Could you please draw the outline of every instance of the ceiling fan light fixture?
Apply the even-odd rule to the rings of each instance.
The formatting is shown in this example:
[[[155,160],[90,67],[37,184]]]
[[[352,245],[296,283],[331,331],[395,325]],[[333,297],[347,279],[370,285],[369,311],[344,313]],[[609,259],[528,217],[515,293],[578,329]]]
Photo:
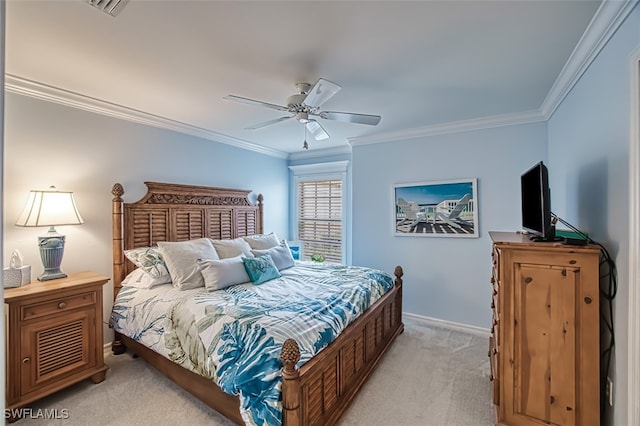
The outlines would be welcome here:
[[[324,129],[316,120],[310,120],[305,124],[305,128],[314,136],[315,140],[319,141],[328,139],[329,137],[328,133]]]

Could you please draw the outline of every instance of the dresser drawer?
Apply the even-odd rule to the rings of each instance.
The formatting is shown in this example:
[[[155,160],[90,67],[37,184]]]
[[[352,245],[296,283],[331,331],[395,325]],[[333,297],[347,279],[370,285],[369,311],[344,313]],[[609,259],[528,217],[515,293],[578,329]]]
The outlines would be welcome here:
[[[70,310],[81,307],[96,305],[96,293],[92,291],[84,293],[72,295],[51,300],[44,301],[39,303],[27,304],[21,307],[21,320],[25,321],[38,318],[49,315]]]

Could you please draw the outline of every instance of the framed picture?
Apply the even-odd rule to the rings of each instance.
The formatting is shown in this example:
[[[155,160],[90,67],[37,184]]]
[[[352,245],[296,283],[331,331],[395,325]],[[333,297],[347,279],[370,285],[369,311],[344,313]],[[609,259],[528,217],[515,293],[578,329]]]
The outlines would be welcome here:
[[[303,260],[303,246],[301,241],[287,241],[287,243],[289,247],[292,254],[293,259],[296,260]]]
[[[431,182],[423,182],[400,184],[394,185],[394,236],[457,237],[478,238],[477,199],[477,183],[475,178],[465,179]]]

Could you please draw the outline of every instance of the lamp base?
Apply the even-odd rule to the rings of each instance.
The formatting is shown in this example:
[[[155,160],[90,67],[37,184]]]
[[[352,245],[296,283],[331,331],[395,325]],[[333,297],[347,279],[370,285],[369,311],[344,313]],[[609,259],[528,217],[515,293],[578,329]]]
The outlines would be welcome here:
[[[38,277],[38,281],[45,281],[67,277],[67,275],[61,271],[60,267],[64,251],[65,236],[55,233],[55,230],[51,230],[46,236],[38,237],[38,242],[40,250],[40,253],[44,268],[44,272]]]
[[[68,275],[64,273],[58,269],[58,271],[45,271],[38,277],[37,278],[38,281],[45,281],[68,277],[66,276]]]

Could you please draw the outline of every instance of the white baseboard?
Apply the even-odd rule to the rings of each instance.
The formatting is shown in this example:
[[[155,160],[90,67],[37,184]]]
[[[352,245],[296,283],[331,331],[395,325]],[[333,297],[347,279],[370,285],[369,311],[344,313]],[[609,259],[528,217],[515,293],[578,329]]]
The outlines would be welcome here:
[[[423,316],[407,312],[403,312],[403,317],[409,318],[414,320],[419,321],[426,323],[430,325],[436,325],[442,327],[470,333],[483,337],[490,337],[490,330],[484,328],[461,323],[459,323],[441,319]]]

